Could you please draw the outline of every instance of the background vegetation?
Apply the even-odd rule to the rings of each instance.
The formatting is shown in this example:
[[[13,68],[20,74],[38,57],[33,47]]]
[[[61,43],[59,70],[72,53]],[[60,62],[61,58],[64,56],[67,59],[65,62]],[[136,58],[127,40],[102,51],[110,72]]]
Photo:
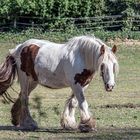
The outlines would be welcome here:
[[[137,26],[139,22],[140,16],[140,1],[138,0],[29,0],[1,0],[0,3],[0,26],[6,25],[9,26],[15,27],[20,23],[21,23],[19,27],[23,29],[24,29],[25,26],[34,26],[38,25],[42,28],[46,30],[49,29],[55,29],[59,28],[67,30],[68,29],[73,27],[73,25],[77,25],[79,28],[78,24],[83,24],[86,26],[90,27],[90,24],[93,24],[94,21],[94,27],[100,27],[100,28],[105,25],[108,27],[110,27],[110,22],[114,22],[113,18],[103,18],[107,16],[121,15],[115,18],[118,22],[116,22],[112,25],[115,25],[119,22],[121,25],[112,28],[105,28],[105,30],[139,30],[139,26]],[[95,19],[89,17],[96,17]],[[102,22],[102,24],[99,23]],[[96,28],[93,29],[96,30]]]
[[[7,16],[10,18],[12,18],[16,16],[26,16],[31,17],[36,16],[44,18],[54,18],[58,17],[62,18],[66,17],[74,17],[72,18],[81,17],[90,17],[108,15],[118,15],[123,14],[136,15],[140,14],[140,10],[139,9],[140,5],[140,1],[138,0],[85,0],[36,0],[29,0],[31,1],[25,0],[3,0],[5,1],[0,1],[0,15],[3,16]]]

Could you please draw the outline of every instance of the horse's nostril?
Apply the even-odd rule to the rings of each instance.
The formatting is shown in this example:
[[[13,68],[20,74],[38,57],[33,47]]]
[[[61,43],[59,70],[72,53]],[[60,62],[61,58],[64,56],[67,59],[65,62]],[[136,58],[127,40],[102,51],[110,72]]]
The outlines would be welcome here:
[[[111,89],[113,89],[115,85],[112,85],[106,84],[106,88]]]
[[[112,91],[114,87],[114,85],[112,85],[106,84],[106,90],[108,91]]]
[[[107,86],[107,88],[111,87],[108,85],[110,84],[105,85]]]

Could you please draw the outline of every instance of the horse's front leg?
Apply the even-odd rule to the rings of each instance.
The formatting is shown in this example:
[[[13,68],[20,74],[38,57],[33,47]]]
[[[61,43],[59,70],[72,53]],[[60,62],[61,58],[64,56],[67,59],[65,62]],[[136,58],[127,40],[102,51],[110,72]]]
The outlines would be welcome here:
[[[75,119],[75,110],[78,105],[77,99],[76,98],[74,94],[72,94],[70,98],[66,101],[65,107],[61,117],[61,126],[65,129],[71,129],[69,130],[73,129],[76,129],[77,127],[77,125]]]
[[[74,93],[78,101],[80,111],[81,119],[80,123],[78,128],[83,132],[88,132],[94,130],[95,130],[95,120],[92,118],[88,108],[88,104],[84,96],[84,88],[82,87],[80,86],[82,85],[76,84],[73,88]]]

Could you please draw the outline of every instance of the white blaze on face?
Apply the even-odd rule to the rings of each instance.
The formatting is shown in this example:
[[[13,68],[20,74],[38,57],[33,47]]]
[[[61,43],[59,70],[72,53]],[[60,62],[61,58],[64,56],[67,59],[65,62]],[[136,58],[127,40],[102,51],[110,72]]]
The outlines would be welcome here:
[[[110,91],[112,90],[115,85],[115,83],[114,79],[115,81],[114,76],[113,65],[114,65],[112,61],[111,63],[110,59],[107,65],[107,74],[106,72],[107,80],[106,85],[105,85],[107,90]]]
[[[116,70],[115,66],[117,65],[117,62],[115,58],[113,53],[115,53],[116,49],[116,45],[114,50],[114,46],[112,52],[110,51],[107,52],[109,53],[104,53],[104,58],[105,58],[102,63],[101,66],[101,75],[103,79],[106,91],[112,91],[113,87],[114,89],[115,83],[115,68]]]

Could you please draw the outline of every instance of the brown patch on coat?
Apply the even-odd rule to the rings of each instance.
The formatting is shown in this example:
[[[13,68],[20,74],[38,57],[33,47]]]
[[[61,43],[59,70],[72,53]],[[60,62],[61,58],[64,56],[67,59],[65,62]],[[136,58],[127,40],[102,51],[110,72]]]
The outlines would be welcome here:
[[[34,69],[34,62],[37,54],[39,50],[39,47],[36,45],[32,44],[32,45],[25,47],[23,49],[21,53],[21,70],[25,72],[27,76],[32,76],[32,77],[36,82],[38,79]]]
[[[85,69],[84,68],[82,73],[77,73],[74,78],[75,82],[76,85],[78,83],[83,87],[89,84],[93,77],[93,72],[89,70]]]

